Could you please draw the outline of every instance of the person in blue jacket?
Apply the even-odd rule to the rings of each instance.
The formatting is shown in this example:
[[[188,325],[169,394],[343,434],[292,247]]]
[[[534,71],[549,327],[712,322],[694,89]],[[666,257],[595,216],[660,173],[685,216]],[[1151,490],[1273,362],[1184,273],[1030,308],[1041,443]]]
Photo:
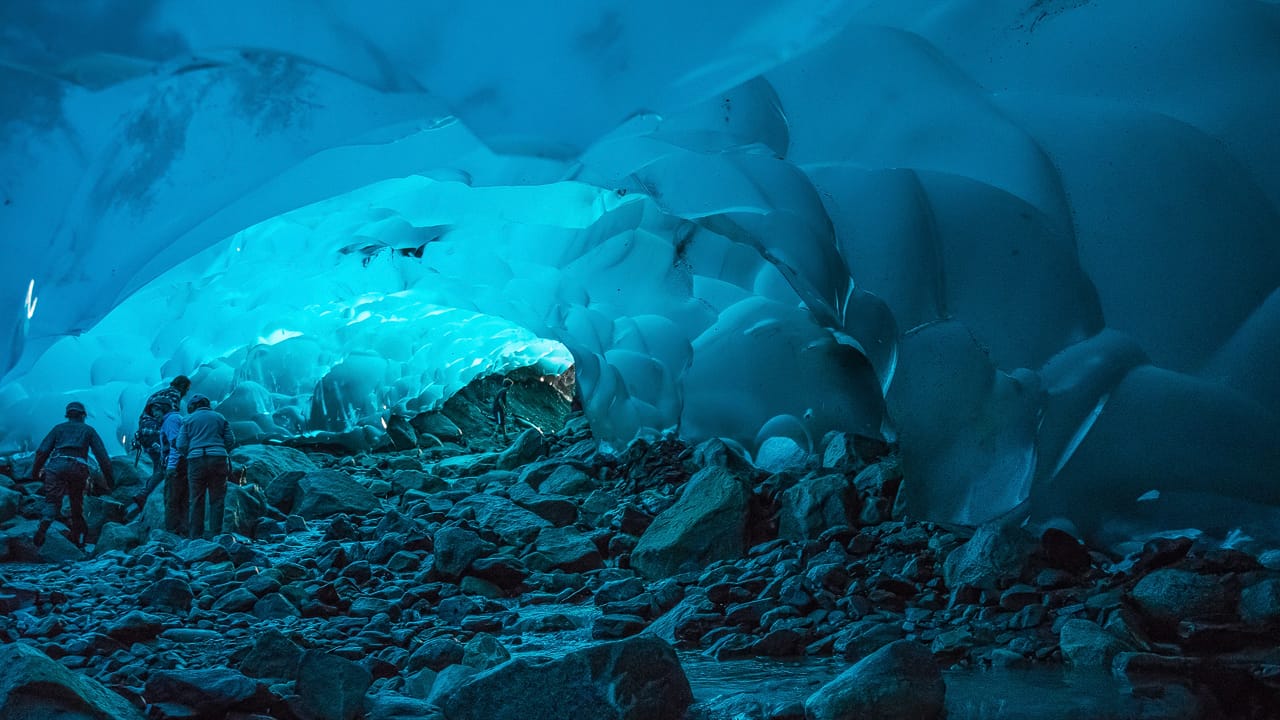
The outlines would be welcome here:
[[[227,419],[212,409],[209,397],[195,393],[188,402],[188,416],[181,426],[176,443],[178,453],[186,459],[189,509],[187,535],[196,539],[205,535],[206,499],[208,504],[209,536],[216,536],[222,532],[226,488],[230,475],[230,453],[234,446],[234,437]]]

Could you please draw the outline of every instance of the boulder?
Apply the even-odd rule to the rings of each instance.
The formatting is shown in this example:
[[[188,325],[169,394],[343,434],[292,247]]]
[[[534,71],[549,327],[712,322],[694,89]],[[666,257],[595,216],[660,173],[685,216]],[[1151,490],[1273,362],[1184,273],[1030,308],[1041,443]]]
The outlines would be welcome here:
[[[267,629],[259,635],[253,647],[240,663],[239,669],[246,676],[256,678],[268,678],[286,680],[295,680],[303,657],[303,650],[276,629]]]
[[[551,523],[508,499],[492,495],[477,494],[469,497],[456,504],[449,514],[451,518],[472,518],[481,526],[491,531],[509,545],[520,546],[532,542],[542,530],[552,527]]]
[[[145,607],[153,607],[174,612],[184,612],[190,609],[193,599],[193,593],[187,582],[178,578],[163,578],[150,585],[139,594],[139,604]]]
[[[805,478],[782,494],[779,518],[779,537],[794,541],[817,539],[828,528],[844,525],[853,526],[858,515],[858,503],[856,490],[850,481],[843,475],[832,474],[823,476]]]
[[[264,487],[264,494],[267,501],[283,513],[292,513],[298,499],[299,483],[306,473],[301,471],[287,471],[273,477]]]
[[[280,475],[289,472],[308,473],[318,469],[314,462],[304,453],[291,447],[273,445],[251,444],[238,446],[233,450],[231,459],[234,466],[244,468],[246,483],[265,489]]]
[[[596,546],[588,537],[572,527],[544,529],[538,536],[535,545],[536,551],[545,557],[551,568],[556,568],[569,572],[585,572],[603,567],[603,560]]]
[[[903,640],[888,645],[860,661],[810,696],[805,703],[806,719],[813,720],[929,720],[941,717],[944,709],[945,687],[941,672],[929,651],[916,642]]]
[[[1234,612],[1233,601],[1218,577],[1178,569],[1164,568],[1150,573],[1135,585],[1131,592],[1132,599],[1147,616],[1161,623],[1176,623],[1185,619],[1222,618]]]
[[[225,499],[222,530],[248,537],[253,537],[258,522],[266,513],[266,499],[261,489],[255,485],[246,485],[228,484]]]
[[[379,501],[369,490],[344,472],[333,470],[321,470],[309,473],[299,480],[296,513],[306,519],[315,519],[327,517],[340,513],[348,513],[362,515],[371,512],[379,507]]]
[[[714,466],[702,469],[690,479],[676,503],[658,515],[641,538],[631,557],[632,567],[648,579],[666,577],[688,570],[698,570],[715,561],[740,558],[744,551],[748,499],[748,490],[745,482],[738,476],[722,467]]]
[[[434,539],[435,559],[435,567],[445,578],[456,578],[464,574],[474,561],[497,550],[493,544],[483,540],[475,532],[457,527],[446,527],[437,532]]]
[[[0,691],[0,718],[18,720],[142,720],[142,714],[123,698],[92,679],[70,671],[35,648],[20,642],[0,645]]]
[[[299,667],[296,688],[298,696],[298,708],[306,720],[354,720],[362,711],[365,693],[372,683],[372,676],[368,670],[356,663],[333,654],[315,650],[305,652]]]
[[[539,431],[534,429],[527,429],[518,435],[512,445],[500,453],[497,459],[496,468],[504,470],[513,470],[538,458],[544,453],[545,445],[543,434]]]
[[[1280,624],[1280,578],[1268,578],[1247,587],[1242,591],[1239,612],[1242,620],[1247,624],[1258,626],[1264,626]]]
[[[408,668],[412,673],[425,668],[438,672],[451,665],[457,664],[462,662],[465,652],[464,646],[452,638],[441,637],[428,640],[416,649],[410,656],[408,660]]]
[[[54,563],[73,562],[83,560],[87,557],[85,552],[76,547],[63,533],[60,525],[56,524],[49,528],[44,543],[39,547],[37,554],[40,560],[47,563]]]
[[[582,469],[572,464],[562,464],[555,468],[536,488],[539,493],[557,495],[573,496],[586,495],[596,488],[596,484],[589,474]]]
[[[144,695],[151,703],[174,703],[198,709],[203,717],[221,716],[234,707],[243,706],[256,696],[257,684],[236,670],[220,667],[203,669],[163,670],[153,673],[146,682]]]
[[[440,478],[422,471],[410,469],[396,472],[390,479],[393,493],[400,495],[410,490],[428,493],[440,492],[448,489],[448,484]]]
[[[553,658],[527,656],[518,658],[476,675],[438,699],[448,720],[491,720],[495,718],[520,718],[526,720],[680,720],[693,699],[690,687],[674,651],[667,643],[650,636],[640,636],[616,642],[594,645]]]
[[[0,523],[5,522],[17,516],[21,507],[22,493],[5,487],[0,487]]]
[[[436,411],[417,414],[410,420],[410,424],[417,433],[433,436],[445,442],[462,443],[463,435],[461,430],[448,416]]]
[[[137,529],[132,526],[127,526],[112,522],[108,522],[104,526],[94,547],[93,554],[96,557],[111,551],[127,552],[140,545],[143,539]]]
[[[1085,619],[1074,619],[1064,622],[1060,630],[1060,647],[1064,660],[1069,664],[1080,668],[1110,669],[1113,658],[1120,653],[1134,649],[1129,644],[1105,630],[1096,623]]]
[[[946,586],[955,588],[965,585],[981,589],[998,590],[1016,582],[1021,576],[1035,547],[1035,540],[1022,528],[994,521],[980,526],[970,540],[954,550],[947,556],[944,566],[944,575]]]

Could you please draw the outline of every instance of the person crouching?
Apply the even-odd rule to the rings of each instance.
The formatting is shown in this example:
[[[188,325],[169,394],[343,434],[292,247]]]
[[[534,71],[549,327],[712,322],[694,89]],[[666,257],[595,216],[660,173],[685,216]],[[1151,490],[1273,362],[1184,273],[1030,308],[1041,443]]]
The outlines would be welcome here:
[[[221,534],[225,503],[226,488],[230,473],[230,453],[234,445],[234,437],[226,417],[211,409],[209,397],[195,393],[188,402],[188,416],[182,424],[177,440],[177,452],[186,459],[189,509],[187,535],[193,539],[205,536],[205,507],[207,499],[209,518],[209,537]]]
[[[48,529],[59,517],[64,497],[70,499],[69,538],[77,547],[83,549],[87,539],[88,529],[83,513],[83,499],[91,472],[87,456],[92,453],[100,468],[106,482],[107,489],[114,487],[113,471],[104,445],[96,430],[85,422],[87,411],[82,403],[74,401],[67,404],[65,410],[66,421],[55,426],[42,441],[35,454],[32,476],[43,480],[42,492],[47,502],[34,539],[36,546],[43,545]]]

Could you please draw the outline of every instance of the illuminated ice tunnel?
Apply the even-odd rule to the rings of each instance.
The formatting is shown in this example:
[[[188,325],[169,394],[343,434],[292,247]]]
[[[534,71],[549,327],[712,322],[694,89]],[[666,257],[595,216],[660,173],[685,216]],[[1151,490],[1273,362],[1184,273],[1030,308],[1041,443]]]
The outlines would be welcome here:
[[[901,444],[910,513],[972,524],[1021,508],[1098,533],[1105,526],[1221,529],[1249,518],[1251,533],[1269,532],[1280,493],[1280,139],[1272,126],[1280,111],[1280,6],[1262,0],[1092,3],[1075,0],[788,0],[537,4],[158,1],[71,8],[15,3],[0,9],[0,236],[6,259],[0,266],[0,446],[29,447],[72,394],[91,403],[91,421],[112,438],[128,431],[144,393],[175,373],[188,372],[234,416],[266,432],[364,422],[381,405],[427,410],[477,375],[536,364],[550,371],[574,364],[594,432],[611,443],[671,431],[690,439],[728,436],[754,452],[773,436],[811,450],[832,430],[889,435]]]

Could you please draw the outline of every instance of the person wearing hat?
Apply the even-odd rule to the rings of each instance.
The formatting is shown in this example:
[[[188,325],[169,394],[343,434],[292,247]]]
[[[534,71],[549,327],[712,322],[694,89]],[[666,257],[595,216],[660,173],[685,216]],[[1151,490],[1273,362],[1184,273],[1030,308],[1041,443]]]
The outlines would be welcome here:
[[[55,426],[37,448],[32,469],[32,476],[43,480],[42,492],[47,503],[34,539],[37,546],[43,545],[48,529],[59,517],[64,496],[70,499],[70,517],[68,524],[71,541],[82,549],[87,539],[88,528],[83,513],[83,498],[91,472],[87,456],[92,453],[100,468],[108,489],[114,487],[114,478],[109,456],[99,435],[85,420],[87,414],[85,406],[76,400],[67,404],[65,411],[66,421]]]
[[[226,488],[230,473],[230,453],[234,446],[234,437],[228,421],[219,413],[211,409],[209,397],[195,393],[188,402],[188,416],[180,428],[176,443],[178,454],[186,458],[189,511],[187,528],[189,537],[198,538],[204,536],[206,495],[208,503],[210,536],[216,536],[222,532]]]
[[[161,437],[161,427],[165,418],[171,413],[179,410],[181,399],[185,396],[191,385],[190,379],[184,375],[178,375],[173,379],[168,387],[158,391],[149,396],[139,417],[134,440],[134,447],[146,452],[152,464],[152,473],[142,491],[132,498],[139,512],[144,507],[146,499],[165,477],[167,464],[162,456]]]

